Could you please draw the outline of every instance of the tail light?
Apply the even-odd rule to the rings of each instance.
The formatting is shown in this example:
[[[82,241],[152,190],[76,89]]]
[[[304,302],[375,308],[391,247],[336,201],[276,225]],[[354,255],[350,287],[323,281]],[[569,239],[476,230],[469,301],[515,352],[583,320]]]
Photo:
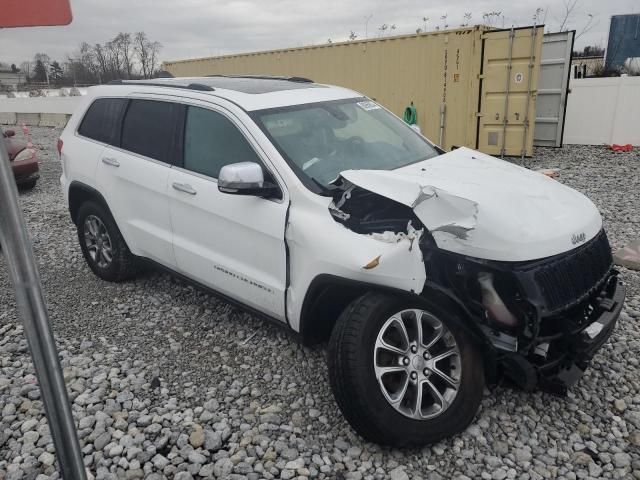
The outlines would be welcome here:
[[[60,138],[58,138],[57,143],[57,150],[60,157],[61,155],[61,154],[63,146],[63,140]]]

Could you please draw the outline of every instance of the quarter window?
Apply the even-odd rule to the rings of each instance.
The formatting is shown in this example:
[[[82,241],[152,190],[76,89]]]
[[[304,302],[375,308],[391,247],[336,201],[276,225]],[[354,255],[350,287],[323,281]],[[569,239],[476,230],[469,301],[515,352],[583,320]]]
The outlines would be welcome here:
[[[87,111],[78,130],[79,134],[85,137],[118,147],[119,140],[118,136],[119,132],[119,122],[125,107],[128,100],[121,98],[101,98],[94,101]]]
[[[131,100],[123,121],[122,132],[122,148],[144,156],[168,163],[172,160],[172,152],[175,135],[175,119],[180,106],[174,103],[149,100]]]
[[[196,107],[188,107],[186,121],[184,139],[184,168],[214,178],[218,178],[220,169],[225,165],[247,161],[262,164],[255,151],[235,125],[223,115],[207,109]]]

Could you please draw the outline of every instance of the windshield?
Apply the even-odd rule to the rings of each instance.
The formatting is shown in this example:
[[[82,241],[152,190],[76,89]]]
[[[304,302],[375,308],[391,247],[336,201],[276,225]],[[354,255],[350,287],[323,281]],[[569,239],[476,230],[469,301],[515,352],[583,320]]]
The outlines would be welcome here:
[[[310,104],[254,112],[253,116],[257,123],[270,138],[302,181],[313,190],[318,190],[318,184],[325,188],[344,170],[363,169],[391,170],[439,155],[438,150],[399,119],[372,101],[362,98]]]

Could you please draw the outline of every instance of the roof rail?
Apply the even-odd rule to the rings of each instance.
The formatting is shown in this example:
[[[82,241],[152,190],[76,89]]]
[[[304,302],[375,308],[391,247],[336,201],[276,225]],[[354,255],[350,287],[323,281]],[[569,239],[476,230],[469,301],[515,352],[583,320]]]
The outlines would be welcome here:
[[[107,85],[138,85],[155,86],[173,88],[177,88],[194,90],[201,91],[215,91],[215,89],[208,85],[198,83],[182,84],[176,84],[172,82],[152,82],[136,80],[112,80],[107,83]]]
[[[207,75],[207,77],[214,77],[237,78],[257,79],[270,80],[278,80],[294,82],[303,83],[314,83],[314,81],[308,78],[295,76],[280,76],[258,75],[252,75],[248,74],[244,75],[241,74],[237,75],[229,75],[218,74],[214,75]]]

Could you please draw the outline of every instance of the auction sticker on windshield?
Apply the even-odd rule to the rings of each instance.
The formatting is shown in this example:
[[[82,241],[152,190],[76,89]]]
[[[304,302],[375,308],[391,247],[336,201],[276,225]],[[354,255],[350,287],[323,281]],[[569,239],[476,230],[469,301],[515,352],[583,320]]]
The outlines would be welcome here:
[[[374,110],[382,108],[379,105],[372,101],[362,101],[357,103],[358,106],[366,111]]]

